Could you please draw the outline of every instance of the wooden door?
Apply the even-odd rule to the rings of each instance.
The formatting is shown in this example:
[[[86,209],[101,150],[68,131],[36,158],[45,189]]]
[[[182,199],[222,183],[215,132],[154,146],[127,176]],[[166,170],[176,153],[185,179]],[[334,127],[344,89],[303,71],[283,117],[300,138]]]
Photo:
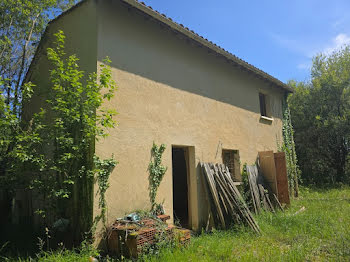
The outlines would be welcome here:
[[[283,152],[277,152],[279,153],[274,153],[274,158],[276,170],[276,177],[278,192],[277,196],[280,203],[284,203],[288,205],[290,205],[289,191],[288,186],[288,181],[286,163],[285,153]]]
[[[277,196],[278,196],[278,191],[276,177],[276,173],[275,160],[273,151],[263,151],[265,152],[260,152],[258,153],[259,157],[259,163],[260,169],[265,179],[273,193]]]

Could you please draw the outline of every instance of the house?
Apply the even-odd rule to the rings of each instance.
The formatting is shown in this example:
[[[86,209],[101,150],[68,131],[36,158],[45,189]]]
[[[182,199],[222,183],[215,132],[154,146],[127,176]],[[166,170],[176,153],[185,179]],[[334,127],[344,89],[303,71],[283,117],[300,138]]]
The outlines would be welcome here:
[[[167,147],[163,156],[163,164],[169,168],[158,190],[158,202],[164,201],[165,212],[174,218],[174,213],[181,224],[196,231],[206,224],[208,216],[208,207],[199,162],[225,162],[239,181],[242,163],[255,163],[259,151],[272,150],[276,151],[278,142],[282,141],[282,104],[286,96],[292,89],[284,83],[233,55],[211,42],[142,3],[132,0],[85,0],[50,22],[28,74],[28,78],[39,86],[44,87],[48,85],[48,63],[44,52],[53,39],[53,34],[60,29],[65,33],[68,53],[76,54],[80,59],[81,68],[86,72],[95,72],[107,55],[112,61],[113,77],[119,88],[115,97],[106,105],[118,111],[118,126],[110,132],[110,136],[96,143],[94,152],[103,158],[108,158],[113,154],[119,163],[110,177],[110,187],[107,193],[109,222],[137,209],[148,209],[150,205],[148,197],[148,167],[150,160],[152,143],[164,143]],[[39,99],[32,104],[31,110],[39,109],[46,90],[39,90]],[[94,199],[94,210],[98,212],[98,200]]]

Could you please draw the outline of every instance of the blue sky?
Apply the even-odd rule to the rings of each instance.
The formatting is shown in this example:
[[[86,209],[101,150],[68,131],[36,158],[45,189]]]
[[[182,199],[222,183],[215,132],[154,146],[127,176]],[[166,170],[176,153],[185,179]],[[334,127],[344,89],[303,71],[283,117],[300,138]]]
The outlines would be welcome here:
[[[329,53],[345,44],[350,44],[350,0],[252,0],[248,1],[240,0],[220,0],[216,1],[202,0],[141,0],[155,9],[217,44],[240,58],[285,82],[291,79],[302,81],[310,79],[310,68],[312,61],[312,57],[321,52]]]

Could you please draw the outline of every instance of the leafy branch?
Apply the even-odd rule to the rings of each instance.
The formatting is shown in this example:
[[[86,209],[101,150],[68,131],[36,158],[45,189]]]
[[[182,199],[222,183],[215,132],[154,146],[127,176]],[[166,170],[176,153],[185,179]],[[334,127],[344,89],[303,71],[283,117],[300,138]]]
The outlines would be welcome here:
[[[110,61],[107,57],[100,67],[100,72],[87,74],[79,69],[79,59],[74,55],[67,56],[65,52],[65,36],[61,30],[55,34],[56,39],[54,47],[47,49],[47,56],[51,65],[50,76],[51,85],[47,87],[47,100],[39,112],[34,114],[26,130],[19,135],[16,150],[17,157],[23,162],[22,169],[30,172],[30,187],[41,202],[37,211],[44,219],[47,226],[55,220],[63,218],[70,220],[70,226],[75,234],[74,238],[78,240],[84,232],[89,232],[93,224],[93,184],[95,175],[98,186],[99,204],[101,211],[100,219],[105,223],[106,207],[107,207],[105,194],[109,186],[108,179],[113,169],[117,163],[113,158],[102,160],[93,154],[95,141],[108,135],[107,130],[114,127],[116,123],[114,119],[116,111],[103,107],[104,101],[113,98],[116,86],[111,74]]]

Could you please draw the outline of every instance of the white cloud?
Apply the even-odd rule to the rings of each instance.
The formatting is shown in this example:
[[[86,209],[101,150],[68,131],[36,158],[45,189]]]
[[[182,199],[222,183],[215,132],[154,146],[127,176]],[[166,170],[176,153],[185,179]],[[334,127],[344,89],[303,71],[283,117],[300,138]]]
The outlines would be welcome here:
[[[333,22],[331,25],[334,29],[338,29],[344,22],[344,20],[346,19],[342,18],[340,19],[339,19]]]
[[[340,49],[346,45],[349,45],[350,43],[350,36],[346,35],[348,34],[340,33],[342,34],[339,34],[335,37],[332,40],[332,44],[322,50],[321,53],[323,53],[326,55],[328,55]]]
[[[338,34],[334,37],[324,43],[320,41],[310,41],[310,39],[306,40],[306,39],[286,37],[285,35],[282,35],[270,33],[270,35],[275,42],[284,47],[295,53],[304,57],[296,66],[298,70],[310,71],[312,64],[312,58],[318,54],[323,53],[321,54],[329,55],[335,51],[339,50],[346,45],[350,45],[350,35],[343,33]]]
[[[299,54],[306,55],[311,52],[314,48],[313,49],[314,46],[309,43],[298,38],[293,37],[289,37],[284,35],[272,33],[269,33],[271,38],[281,46],[288,49],[293,52]]]
[[[304,62],[306,63],[301,63],[297,65],[297,67],[299,70],[303,70],[310,71],[311,67],[311,63],[309,62]]]
[[[344,33],[340,33],[333,38],[327,43],[323,44],[318,41],[306,41],[301,39],[291,38],[286,37],[281,35],[274,34],[270,34],[273,39],[279,44],[292,51],[298,54],[300,54],[306,57],[311,58],[320,53],[328,55],[335,51],[340,49],[346,45],[350,45],[350,36]]]

